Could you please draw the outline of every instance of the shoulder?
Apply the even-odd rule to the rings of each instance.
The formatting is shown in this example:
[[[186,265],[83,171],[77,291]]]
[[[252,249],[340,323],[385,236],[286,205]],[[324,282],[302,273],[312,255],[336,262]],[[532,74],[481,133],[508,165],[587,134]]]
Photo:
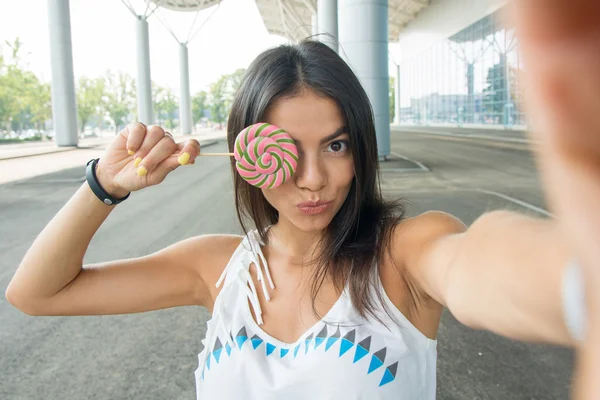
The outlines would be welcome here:
[[[449,234],[461,233],[467,230],[466,225],[458,218],[446,212],[434,210],[426,212],[417,216],[404,219],[396,225],[393,235],[394,240],[408,241],[413,243],[417,242],[428,241]]]
[[[219,290],[214,286],[237,248],[243,239],[243,236],[237,235],[231,235],[219,234],[217,235],[206,235],[196,236],[177,243],[180,248],[180,256],[182,262],[191,263],[191,267],[194,268],[206,288],[208,297],[204,302],[209,309]]]
[[[187,258],[191,261],[197,260],[202,261],[217,259],[227,256],[227,254],[231,255],[241,242],[244,237],[237,235],[231,235],[220,234],[216,235],[205,235],[195,236],[181,241],[173,245],[178,248],[182,256]],[[200,259],[194,258],[194,256],[200,256]]]
[[[451,256],[448,249],[453,248],[453,242],[459,240],[462,234],[467,231],[467,226],[457,217],[442,211],[429,211],[414,217],[408,218],[400,222],[395,228],[392,235],[391,251],[395,264],[401,267],[413,284],[418,288],[420,293],[427,298],[432,297],[437,299],[434,279],[440,279],[441,275],[435,276],[444,272],[440,269],[446,264],[443,260]]]

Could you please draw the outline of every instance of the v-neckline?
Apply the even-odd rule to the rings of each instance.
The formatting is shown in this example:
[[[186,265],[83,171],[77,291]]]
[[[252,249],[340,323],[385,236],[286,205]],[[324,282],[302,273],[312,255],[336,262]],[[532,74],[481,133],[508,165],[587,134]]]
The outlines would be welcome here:
[[[348,285],[346,284],[339,297],[329,310],[324,316],[298,337],[294,342],[288,343],[274,337],[262,329],[255,320],[250,309],[247,297],[244,297],[243,313],[245,321],[251,328],[254,333],[258,335],[261,339],[266,340],[275,345],[281,348],[292,348],[304,342],[309,335],[313,333],[324,324],[341,305],[347,296]]]
[[[330,318],[333,313],[339,308],[344,299],[349,296],[348,291],[348,282],[347,280],[341,293],[335,302],[325,315],[302,334],[293,342],[288,343],[274,337],[262,329],[255,319],[250,308],[248,296],[244,296],[243,306],[243,312],[245,323],[252,328],[253,332],[277,346],[285,348],[292,348],[305,341],[308,336],[319,328],[321,328],[321,325]],[[262,253],[262,246],[264,245],[260,239],[260,236],[249,236],[254,234],[259,235],[255,230],[246,237],[251,249],[245,248],[246,254],[253,253],[254,248],[252,240],[257,247],[261,257],[256,256],[256,260],[260,263],[262,258],[266,259]],[[250,260],[247,268],[249,270],[254,260]],[[253,282],[257,290],[260,286]],[[268,265],[266,265],[264,270],[268,270]],[[261,266],[256,266],[256,268],[261,268]],[[249,274],[251,279],[253,275]],[[260,302],[259,298],[256,300]]]

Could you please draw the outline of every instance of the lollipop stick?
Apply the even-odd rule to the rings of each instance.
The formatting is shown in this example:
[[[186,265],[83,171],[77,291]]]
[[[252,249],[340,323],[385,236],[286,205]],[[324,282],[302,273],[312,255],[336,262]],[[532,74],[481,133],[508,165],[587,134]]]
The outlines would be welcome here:
[[[234,156],[234,153],[200,153],[199,156]]]

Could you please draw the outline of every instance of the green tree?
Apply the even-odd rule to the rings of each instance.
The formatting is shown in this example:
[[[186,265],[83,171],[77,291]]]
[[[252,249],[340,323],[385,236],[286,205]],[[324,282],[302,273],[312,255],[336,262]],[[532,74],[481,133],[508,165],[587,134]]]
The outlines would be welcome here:
[[[174,122],[176,112],[178,108],[178,100],[171,88],[161,88],[157,94],[156,102],[157,106],[157,116],[165,114],[167,122],[166,125],[168,129],[173,129],[175,125]]]
[[[246,71],[246,70],[242,68],[237,70],[230,75],[229,76],[230,88],[232,97],[234,96],[241,85],[243,79],[245,75]]]
[[[208,96],[209,108],[212,121],[221,124],[226,120],[235,95],[240,86],[246,71],[243,69],[239,69],[231,74],[222,75],[218,80],[211,85]]]
[[[103,105],[103,97],[105,94],[105,79],[90,79],[82,76],[78,81],[77,90],[77,110],[80,130],[83,132],[87,123],[89,122],[92,117],[102,113]]]
[[[22,43],[18,37],[13,42],[5,41],[5,44],[11,49],[10,56],[10,61],[2,59],[0,67],[0,121],[4,127],[18,131],[30,120],[30,111],[28,107],[31,102],[31,95],[35,93],[34,88],[39,82],[35,75],[20,66],[20,52]]]
[[[226,118],[228,108],[227,101],[227,92],[226,92],[228,81],[228,75],[223,75],[220,79],[213,83],[210,88],[210,102],[211,106],[210,108],[211,120],[216,123],[220,124],[224,122]]]
[[[7,41],[4,43],[11,49],[9,60],[0,54],[0,126],[17,131],[35,127],[42,129],[45,121],[51,118],[51,102],[50,85],[39,80],[37,76],[22,65],[21,53],[22,43],[18,37],[12,43]]]
[[[50,83],[38,83],[35,97],[30,106],[32,114],[32,122],[36,125],[38,129],[42,129],[46,121],[52,118],[51,88]]]
[[[105,91],[103,97],[103,109],[112,120],[115,126],[115,132],[118,133],[120,128],[124,123],[127,117],[134,112],[135,98],[135,81],[127,74],[122,72],[116,73],[108,71],[105,76]]]
[[[199,91],[196,95],[192,97],[191,101],[193,122],[196,123],[200,121],[203,118],[208,107],[208,94],[204,91]]]

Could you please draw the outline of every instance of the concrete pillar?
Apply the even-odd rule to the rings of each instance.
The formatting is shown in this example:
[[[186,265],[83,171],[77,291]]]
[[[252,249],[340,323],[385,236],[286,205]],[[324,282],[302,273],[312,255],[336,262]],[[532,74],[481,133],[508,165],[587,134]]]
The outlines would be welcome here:
[[[360,80],[368,95],[373,107],[377,137],[379,158],[384,158],[390,154],[390,127],[389,94],[388,45],[388,0],[339,0],[339,36],[340,46],[344,50],[341,55],[352,68]]]
[[[192,126],[191,103],[190,95],[189,72],[189,65],[187,44],[184,43],[180,43],[180,104],[179,120],[180,124],[180,134],[192,134]]]
[[[399,126],[400,122],[401,104],[400,105],[401,98],[400,94],[401,94],[400,90],[401,90],[400,80],[401,76],[400,71],[400,65],[396,64],[396,76],[395,99],[395,112],[394,123]]]
[[[138,121],[148,125],[153,124],[154,122],[152,103],[150,60],[149,42],[148,21],[142,16],[137,16],[136,22],[137,72],[137,99]]]
[[[69,0],[48,0],[49,39],[51,63],[51,89],[53,121],[57,146],[76,146],[78,142],[78,130],[73,65]]]
[[[327,45],[335,51],[338,52],[338,0],[318,0],[317,5],[317,21],[318,31],[320,35],[319,40]]]
[[[312,15],[311,19],[312,31],[312,35],[314,36],[318,35],[319,31],[318,30],[318,17],[316,13]]]

